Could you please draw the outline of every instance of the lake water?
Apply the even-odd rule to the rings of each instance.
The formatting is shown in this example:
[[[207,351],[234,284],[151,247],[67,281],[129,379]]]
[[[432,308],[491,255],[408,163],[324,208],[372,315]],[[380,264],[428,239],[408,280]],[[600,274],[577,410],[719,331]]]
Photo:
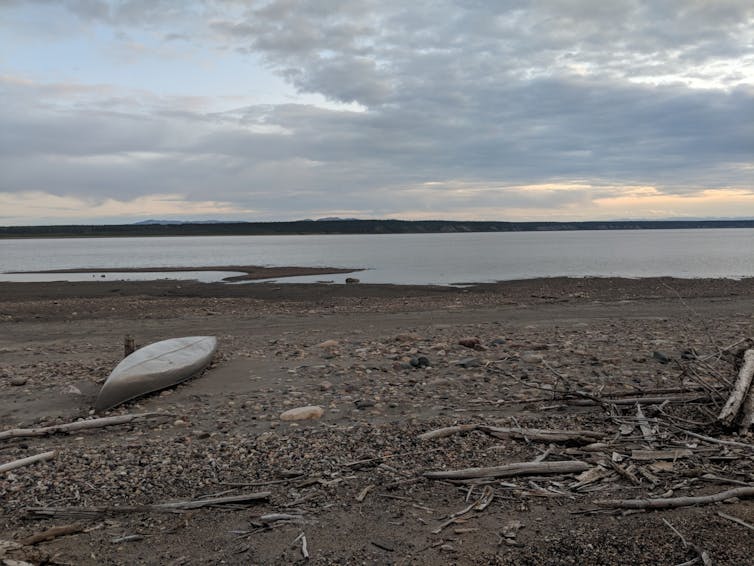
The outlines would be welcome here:
[[[158,267],[184,267],[250,265],[279,266],[322,266],[366,269],[354,276],[367,283],[426,284],[447,284],[559,276],[620,276],[627,277],[672,276],[684,278],[715,277],[737,278],[754,276],[754,229],[704,229],[700,230],[659,230],[369,235],[170,237],[126,238],[8,239],[0,243],[0,281],[91,280],[98,269],[147,267],[158,268],[153,273],[105,274],[106,279],[196,278],[207,281],[218,280],[230,273],[170,273],[160,272]],[[9,271],[30,271],[68,268],[91,268],[90,274],[9,275]],[[348,275],[319,275],[280,280],[308,282],[322,280],[343,281]]]

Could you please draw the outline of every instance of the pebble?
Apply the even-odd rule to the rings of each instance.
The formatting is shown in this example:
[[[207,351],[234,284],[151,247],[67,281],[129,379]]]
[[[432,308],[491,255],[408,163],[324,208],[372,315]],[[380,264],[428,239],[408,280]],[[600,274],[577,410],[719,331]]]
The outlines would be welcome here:
[[[314,419],[318,419],[323,416],[324,410],[321,406],[307,406],[299,407],[287,410],[280,415],[280,419],[284,421],[292,421]]]
[[[22,386],[26,384],[28,380],[28,378],[21,376],[15,376],[10,379],[10,384],[13,386]]]
[[[537,363],[541,363],[543,359],[541,355],[530,353],[525,353],[521,355],[521,361],[525,363],[529,363],[533,364]]]
[[[464,368],[468,368],[477,367],[481,366],[481,362],[478,358],[472,357],[467,357],[469,358],[464,358],[458,361],[456,364]]]

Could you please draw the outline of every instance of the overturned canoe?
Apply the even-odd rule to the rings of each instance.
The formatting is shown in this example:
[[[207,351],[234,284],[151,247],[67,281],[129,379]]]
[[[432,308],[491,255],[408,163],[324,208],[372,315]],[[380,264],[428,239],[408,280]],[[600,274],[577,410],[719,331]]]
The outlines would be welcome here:
[[[134,398],[175,385],[197,374],[209,364],[216,350],[217,340],[212,336],[192,336],[171,339],[154,343],[135,351],[120,362],[111,373],[103,385],[95,404],[95,410],[99,412],[109,409]]]

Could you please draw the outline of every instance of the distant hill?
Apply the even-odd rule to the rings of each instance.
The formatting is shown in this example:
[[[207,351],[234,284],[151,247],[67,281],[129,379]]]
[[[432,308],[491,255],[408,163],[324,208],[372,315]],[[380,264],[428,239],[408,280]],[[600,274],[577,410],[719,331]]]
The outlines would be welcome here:
[[[135,222],[131,225],[172,225],[195,224],[217,224],[238,223],[235,221],[223,221],[217,220],[195,221],[167,220],[161,220],[149,219],[143,221]]]
[[[0,226],[0,238],[49,237],[90,237],[234,235],[278,235],[432,233],[505,232],[542,231],[612,230],[669,229],[744,228],[754,228],[754,220],[688,220],[666,221],[599,221],[577,222],[517,222],[436,220],[432,221],[374,220],[359,220],[340,219],[319,221],[303,220],[284,222],[177,222],[146,221],[135,224],[111,225]]]

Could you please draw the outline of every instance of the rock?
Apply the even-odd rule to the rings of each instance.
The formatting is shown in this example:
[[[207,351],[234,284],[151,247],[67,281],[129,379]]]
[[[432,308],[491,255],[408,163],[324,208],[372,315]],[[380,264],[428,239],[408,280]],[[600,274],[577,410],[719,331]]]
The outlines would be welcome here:
[[[506,343],[506,340],[503,338],[497,338],[493,340],[492,339],[491,345],[496,346],[502,345]]]
[[[681,355],[681,358],[688,361],[697,359],[698,355],[695,349],[694,348],[690,348],[683,351]]]
[[[458,342],[459,345],[469,348],[475,349],[479,349],[482,347],[479,338],[475,337],[464,337],[466,338],[461,338]]]
[[[349,277],[345,279],[345,283],[348,284],[355,284],[360,283],[360,280],[357,278]]]
[[[653,358],[660,362],[658,363],[664,364],[668,364],[671,360],[671,358],[667,355],[662,352],[657,351],[653,351]]]
[[[520,358],[522,362],[527,363],[535,364],[536,363],[541,363],[543,359],[541,355],[530,353],[526,353],[522,354]]]
[[[469,358],[464,358],[458,361],[456,364],[464,368],[481,367],[481,362],[478,358],[472,357],[467,357]]]
[[[10,379],[10,385],[15,386],[22,386],[26,384],[29,378],[20,376],[15,376]]]
[[[331,349],[335,348],[340,345],[338,340],[330,339],[318,344],[317,343],[317,347],[324,349]]]
[[[417,357],[412,357],[409,362],[412,367],[419,368],[423,368],[431,366],[429,359],[424,356],[419,356]]]
[[[320,381],[319,388],[321,391],[329,391],[333,388],[333,384],[326,380],[321,382]]]
[[[363,409],[367,408],[372,407],[376,404],[372,401],[367,399],[359,399],[354,402],[355,405],[357,409]]]
[[[280,415],[280,419],[284,421],[293,421],[314,419],[318,419],[323,416],[324,412],[323,408],[319,406],[305,406],[287,410]]]

